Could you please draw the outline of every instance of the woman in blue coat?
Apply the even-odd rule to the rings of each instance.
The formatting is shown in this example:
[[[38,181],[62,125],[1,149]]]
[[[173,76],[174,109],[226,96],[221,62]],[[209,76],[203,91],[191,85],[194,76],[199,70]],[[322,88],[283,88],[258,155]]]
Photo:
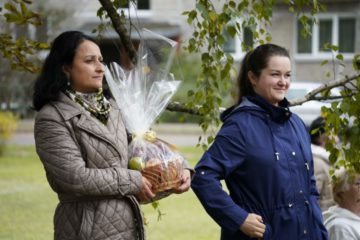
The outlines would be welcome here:
[[[288,52],[283,48],[273,44],[264,44],[249,52],[243,60],[239,76],[239,99],[238,104],[225,111],[221,116],[223,123],[222,127],[210,148],[206,151],[196,167],[196,172],[191,186],[207,212],[221,227],[221,240],[253,239],[296,240],[300,239],[319,240],[327,239],[327,234],[317,200],[318,194],[313,173],[313,164],[309,137],[304,124],[298,116],[290,112],[285,94],[290,85],[291,65]],[[220,181],[224,179],[229,193],[225,192],[222,188]]]

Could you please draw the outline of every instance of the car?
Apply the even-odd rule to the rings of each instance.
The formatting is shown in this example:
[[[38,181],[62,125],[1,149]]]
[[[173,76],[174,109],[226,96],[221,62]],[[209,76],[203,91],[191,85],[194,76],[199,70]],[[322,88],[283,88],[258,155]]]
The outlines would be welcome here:
[[[303,104],[290,107],[291,112],[296,113],[304,122],[307,127],[309,127],[312,121],[316,119],[317,117],[321,115],[321,110],[322,106],[330,107],[331,101],[322,101],[312,100],[304,103]],[[321,86],[321,83],[305,82],[291,82],[290,86],[286,95],[286,98],[290,101],[298,98],[303,97],[308,93],[316,88]],[[337,88],[333,88],[331,91],[331,96],[339,96],[341,91]],[[319,95],[320,97],[320,92]]]

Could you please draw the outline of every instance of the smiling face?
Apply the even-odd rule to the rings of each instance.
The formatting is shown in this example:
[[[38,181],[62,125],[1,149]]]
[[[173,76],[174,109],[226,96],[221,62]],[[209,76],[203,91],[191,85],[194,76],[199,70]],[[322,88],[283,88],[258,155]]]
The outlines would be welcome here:
[[[354,181],[355,182],[349,183],[349,187],[347,190],[340,193],[341,203],[339,203],[340,206],[349,210],[355,213],[360,216],[360,175],[357,175]]]
[[[262,97],[266,100],[271,104],[277,106],[279,102],[283,100],[288,89],[290,85],[291,70],[291,66],[290,59],[285,56],[271,56],[268,61],[266,68],[261,70],[260,76],[256,76],[253,72],[249,71],[248,76],[255,92],[257,94]]]
[[[98,45],[93,42],[88,40],[84,40],[77,48],[75,54],[72,64],[69,67],[68,65],[63,68],[65,73],[70,80],[71,85],[70,86],[73,90],[84,93],[88,93],[95,92],[102,87],[102,82],[104,74],[103,58],[100,51]]]

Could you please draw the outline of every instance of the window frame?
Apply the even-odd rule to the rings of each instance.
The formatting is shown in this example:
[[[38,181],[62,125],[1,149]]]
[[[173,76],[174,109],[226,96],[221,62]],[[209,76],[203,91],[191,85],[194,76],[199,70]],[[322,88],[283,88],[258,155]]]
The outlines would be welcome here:
[[[245,56],[246,53],[247,52],[242,50],[241,40],[244,40],[244,31],[242,31],[242,36],[238,34],[237,33],[234,37],[235,48],[235,52],[224,52],[231,54],[231,55],[235,61],[239,61],[240,60]],[[256,28],[256,31],[259,31],[260,27],[258,23],[255,28]],[[258,44],[255,40],[252,47],[254,47],[258,46]],[[228,25],[233,25],[236,23],[231,23]]]
[[[327,60],[333,56],[333,53],[330,51],[321,51],[319,48],[319,43],[320,39],[319,32],[320,31],[319,27],[319,23],[313,24],[312,28],[311,43],[312,44],[311,49],[312,49],[310,53],[298,53],[298,35],[300,34],[298,28],[298,19],[295,15],[294,20],[294,40],[295,60]],[[340,19],[346,18],[355,20],[355,31],[358,25],[358,21],[356,15],[352,13],[325,13],[323,14],[319,14],[315,17],[317,21],[326,20],[331,20],[332,24],[332,45],[339,45],[339,29]],[[346,61],[352,59],[356,51],[356,44],[354,47],[354,52],[350,53],[341,53]],[[357,35],[355,33],[355,44]]]
[[[150,17],[154,14],[153,13],[151,9],[152,2],[153,1],[149,0],[149,9],[138,9],[137,2],[137,0],[136,0],[136,4],[130,1],[129,2],[129,8],[122,8],[118,10],[119,14],[122,10],[127,18],[130,14],[130,17],[139,17],[141,18],[146,17]]]

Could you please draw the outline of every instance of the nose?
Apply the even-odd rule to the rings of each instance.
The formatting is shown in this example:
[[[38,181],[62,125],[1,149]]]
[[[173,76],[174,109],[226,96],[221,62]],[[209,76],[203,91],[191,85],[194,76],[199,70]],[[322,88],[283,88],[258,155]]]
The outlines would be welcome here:
[[[281,85],[285,85],[289,83],[290,82],[290,78],[286,75],[281,75],[281,77],[279,83]]]
[[[105,66],[103,62],[99,61],[97,61],[96,70],[98,72],[104,72],[104,70]]]

